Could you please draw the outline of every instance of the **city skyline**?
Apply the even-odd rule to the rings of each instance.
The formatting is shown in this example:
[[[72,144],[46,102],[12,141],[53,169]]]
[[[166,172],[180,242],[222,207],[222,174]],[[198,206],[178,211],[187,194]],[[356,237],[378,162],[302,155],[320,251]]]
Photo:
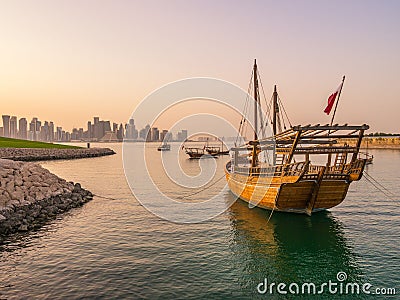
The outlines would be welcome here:
[[[398,132],[397,112],[399,108],[400,87],[397,83],[400,70],[399,1],[300,1],[255,1],[251,2],[211,1],[117,1],[42,1],[3,1],[0,5],[0,25],[2,29],[2,46],[0,50],[0,96],[3,113],[23,116],[39,110],[42,119],[56,118],[60,127],[71,128],[86,121],[94,106],[99,115],[119,123],[126,122],[141,100],[161,86],[184,78],[199,77],[219,78],[237,85],[246,90],[253,60],[257,58],[266,93],[271,94],[275,83],[295,124],[313,124],[330,122],[323,111],[327,98],[340,82],[342,75],[346,77],[336,118],[337,123],[369,124],[372,131]]]
[[[101,120],[100,117],[93,117],[93,123],[90,119],[86,124],[86,129],[83,127],[75,127],[68,131],[64,130],[61,126],[55,126],[55,122],[46,120],[42,122],[38,117],[33,117],[29,124],[26,117],[22,117],[18,120],[17,116],[6,115],[2,115],[2,126],[0,126],[0,137],[5,137],[35,141],[52,142],[90,141],[97,141],[104,142],[130,140],[133,141],[159,142],[164,141],[185,141],[188,137],[188,130],[182,129],[175,133],[167,130],[156,127],[152,127],[148,124],[144,127],[140,129],[136,128],[135,122],[132,118],[126,123],[117,123],[107,120]]]

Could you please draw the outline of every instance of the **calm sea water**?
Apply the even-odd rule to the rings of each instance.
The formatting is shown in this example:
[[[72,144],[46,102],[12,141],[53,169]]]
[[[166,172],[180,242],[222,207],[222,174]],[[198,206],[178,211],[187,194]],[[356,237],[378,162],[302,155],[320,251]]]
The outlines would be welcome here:
[[[115,156],[76,160],[43,162],[42,165],[65,179],[78,182],[97,195],[113,198],[114,200],[97,197],[83,207],[66,213],[37,231],[11,237],[0,249],[0,299],[41,298],[46,299],[73,298],[136,299],[227,299],[268,298],[276,299],[291,298],[276,293],[261,295],[257,293],[257,285],[266,278],[271,282],[295,283],[312,282],[316,284],[332,281],[338,282],[336,276],[338,272],[345,272],[348,276],[345,282],[370,283],[373,288],[396,288],[397,298],[400,291],[399,281],[400,269],[399,230],[400,226],[399,199],[389,199],[364,179],[351,185],[347,198],[341,205],[326,212],[317,213],[311,217],[275,212],[267,223],[270,212],[256,208],[251,209],[243,202],[237,201],[224,213],[211,220],[196,224],[177,224],[160,219],[142,207],[132,195],[122,170],[121,144],[107,144],[118,152]],[[400,151],[376,150],[371,152],[375,158],[374,164],[367,167],[367,172],[395,194],[400,195],[400,170]],[[190,171],[199,170],[198,162],[184,159],[181,163]],[[209,163],[218,165],[217,175],[221,174],[225,159],[221,158]],[[225,202],[232,201],[232,196],[227,190],[223,195]],[[365,298],[365,295],[342,295],[341,298]],[[312,297],[317,299],[333,297],[327,293]],[[200,193],[193,198],[198,201],[207,196]],[[303,295],[299,298],[311,298]],[[167,188],[168,193],[175,193]]]

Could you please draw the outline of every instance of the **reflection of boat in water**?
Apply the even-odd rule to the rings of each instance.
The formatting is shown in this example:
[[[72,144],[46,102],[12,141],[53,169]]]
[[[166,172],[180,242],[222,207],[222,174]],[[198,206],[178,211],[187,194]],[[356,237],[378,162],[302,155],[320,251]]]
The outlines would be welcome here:
[[[282,107],[275,85],[271,106],[273,135],[259,140],[259,135],[265,132],[265,123],[263,117],[257,107],[260,103],[260,97],[257,64],[254,63],[253,72],[254,104],[254,139],[246,144],[239,147],[232,148],[232,160],[228,162],[225,169],[227,182],[232,192],[238,197],[247,202],[265,209],[288,212],[305,213],[310,215],[314,212],[331,208],[341,203],[346,196],[350,183],[361,179],[366,160],[358,158],[361,142],[368,125],[354,126],[346,125],[319,125],[293,126],[285,131],[280,124]],[[251,157],[250,163],[245,164],[241,163],[239,158],[244,154]],[[352,139],[356,141],[354,147],[343,143],[339,139]],[[257,119],[261,119],[259,129]],[[326,161],[321,163],[321,158]]]
[[[271,281],[288,283],[294,281],[301,281],[308,282],[312,280],[321,281],[334,280],[337,272],[342,271],[346,273],[357,282],[361,280],[361,271],[358,267],[355,256],[345,237],[344,229],[341,223],[327,211],[319,213],[310,218],[300,214],[295,215],[286,213],[274,214],[267,223],[270,212],[256,207],[250,209],[244,201],[237,201],[227,210],[231,223],[232,236],[230,244],[234,256],[233,260],[239,264],[234,267],[246,273],[241,277],[246,279],[245,285],[249,284],[249,289],[254,289],[255,283],[266,276]],[[233,194],[226,197],[233,198]],[[233,201],[228,198],[227,202]]]
[[[171,147],[170,144],[169,144],[166,142],[165,142],[156,149],[159,151],[170,151]]]

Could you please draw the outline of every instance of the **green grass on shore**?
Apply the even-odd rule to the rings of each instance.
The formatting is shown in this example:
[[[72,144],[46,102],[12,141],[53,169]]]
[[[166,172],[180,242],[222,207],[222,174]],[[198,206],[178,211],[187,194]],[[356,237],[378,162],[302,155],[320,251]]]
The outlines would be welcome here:
[[[0,137],[0,148],[46,148],[67,149],[74,149],[81,148],[81,147],[66,145],[50,143],[43,142],[31,141],[16,139],[10,138]]]

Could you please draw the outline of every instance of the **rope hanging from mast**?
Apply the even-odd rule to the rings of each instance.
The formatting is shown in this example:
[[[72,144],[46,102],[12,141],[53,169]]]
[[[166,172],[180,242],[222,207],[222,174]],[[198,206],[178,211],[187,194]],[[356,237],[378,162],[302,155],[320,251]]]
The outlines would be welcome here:
[[[245,102],[242,117],[239,124],[239,128],[235,142],[236,147],[240,137],[245,137],[248,129],[247,120],[250,104],[251,91],[254,90],[254,105],[260,108],[262,107],[261,102],[261,96],[263,97],[266,108],[265,116],[261,110],[255,107],[254,112],[254,120],[255,122],[253,130],[255,139],[258,139],[258,136],[263,137],[267,137],[266,130],[270,121],[275,134],[287,130],[287,123],[292,128],[292,124],[289,118],[286,110],[279,95],[276,90],[276,85],[273,94],[269,102],[267,100],[260,73],[255,62],[254,67],[253,67],[250,80],[248,85],[246,101]],[[261,87],[261,93],[260,90],[260,85]]]
[[[238,143],[239,136],[243,136],[244,131],[245,133],[245,128],[247,127],[246,118],[249,100],[250,91],[252,87],[252,81],[254,73],[252,70],[251,76],[248,87],[247,91],[247,95],[246,100],[244,105],[242,117],[240,122],[238,131],[234,145],[237,146],[237,141]]]

